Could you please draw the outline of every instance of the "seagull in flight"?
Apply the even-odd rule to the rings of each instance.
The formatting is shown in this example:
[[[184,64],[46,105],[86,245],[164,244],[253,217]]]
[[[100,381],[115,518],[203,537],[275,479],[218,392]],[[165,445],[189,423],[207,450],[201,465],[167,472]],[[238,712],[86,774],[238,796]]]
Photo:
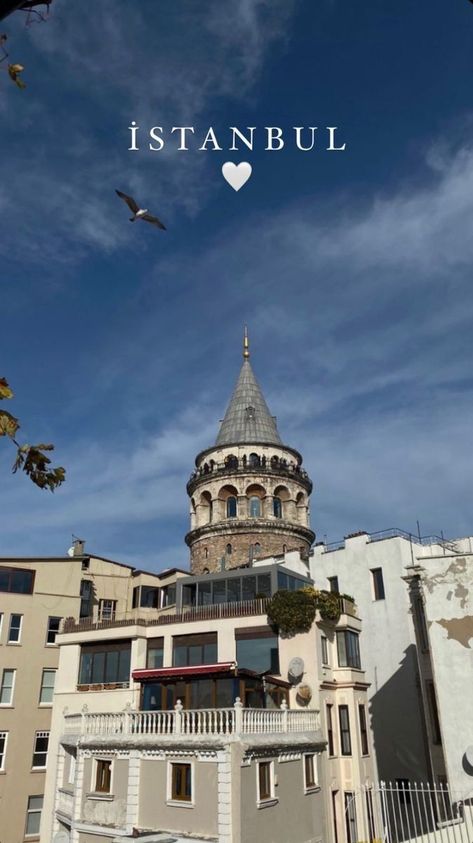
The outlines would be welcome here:
[[[116,190],[117,195],[124,201],[132,212],[134,216],[130,219],[130,223],[140,219],[150,223],[163,230],[166,230],[165,225],[155,216],[149,213],[147,209],[141,209],[133,198],[118,190]]]

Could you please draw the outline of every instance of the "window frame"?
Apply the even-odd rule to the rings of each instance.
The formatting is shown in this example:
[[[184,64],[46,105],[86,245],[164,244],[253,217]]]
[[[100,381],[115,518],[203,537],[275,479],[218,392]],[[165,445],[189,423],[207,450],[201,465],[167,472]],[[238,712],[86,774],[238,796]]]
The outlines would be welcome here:
[[[229,495],[226,501],[225,506],[226,518],[229,519],[238,517],[238,500],[237,496],[233,495]]]
[[[193,760],[179,760],[168,760],[167,767],[167,793],[166,804],[178,807],[193,808],[195,805],[195,766]],[[179,795],[175,786],[175,769],[189,768],[190,786],[190,795]]]
[[[164,636],[155,636],[157,637],[148,638],[146,642],[146,669],[158,669],[164,667]],[[162,664],[150,664],[151,660],[150,655],[155,652],[161,652],[161,659],[159,660]]]
[[[275,676],[281,675],[281,665],[279,641],[279,635],[274,633],[270,627],[247,627],[245,628],[235,628],[234,632],[235,646],[235,654],[236,660],[240,667],[252,670],[256,673],[267,672]],[[263,639],[269,639],[277,645],[270,648],[270,665],[263,671],[257,670],[238,657],[238,650],[239,642],[246,641],[258,641]],[[274,657],[274,664],[271,663]]]
[[[337,642],[337,648],[338,666],[341,668],[349,668],[355,670],[361,670],[361,658],[359,644],[359,633],[350,629],[336,630]],[[349,646],[349,642],[353,642],[355,646]],[[339,644],[343,640],[343,649]]]
[[[302,757],[304,786],[304,794],[312,793],[320,788],[318,769],[318,758],[317,753],[303,753]],[[309,765],[310,779],[308,773],[308,767]]]
[[[20,613],[11,613],[10,616],[8,631],[7,645],[21,646],[21,639],[23,628],[23,621],[24,615]],[[18,639],[11,639],[12,628],[12,624],[13,618],[20,618],[19,626],[13,628],[18,630]]]
[[[3,741],[3,748],[0,752],[0,772],[4,772],[6,765],[6,759],[8,743],[9,731],[7,730],[2,730],[0,733],[0,741]]]
[[[6,572],[8,573],[9,580],[8,582],[9,588],[5,589],[6,590],[0,588],[0,593],[21,594],[33,594],[34,588],[36,570],[19,568],[18,567],[0,566],[0,574]],[[25,591],[24,590],[18,591],[11,588],[11,584],[15,572],[28,573],[31,578],[29,590]]]
[[[40,824],[41,820],[42,811],[44,806],[44,794],[34,794],[28,796],[26,815],[25,828],[25,832],[24,834],[25,838],[32,838],[39,837]],[[39,822],[37,831],[28,832],[28,823],[30,815],[39,813]],[[29,807],[31,799],[41,799],[42,801],[40,809],[36,808],[34,809]]]
[[[116,615],[117,601],[116,599],[106,598],[100,598],[99,602],[98,613],[98,619],[101,621],[111,621],[115,620]],[[107,611],[104,613],[105,604],[111,604],[107,607]],[[108,613],[108,608],[111,610]]]
[[[350,720],[349,705],[343,704],[338,706],[339,725],[340,733],[340,754],[345,757],[352,757],[352,748],[351,731]],[[343,722],[343,718],[346,713],[346,726]]]
[[[45,646],[53,647],[52,646],[57,647],[56,641],[56,637],[59,632],[60,623],[63,618],[58,616],[49,616],[47,625]],[[51,628],[51,621],[58,621],[58,629],[54,631]],[[54,641],[49,641],[48,639],[51,632],[55,633],[54,634]]]
[[[358,703],[358,717],[360,730],[360,734],[361,756],[369,756],[369,746],[368,727],[366,713],[366,707],[364,703]]]
[[[257,495],[250,495],[248,498],[248,518],[262,518],[262,502],[261,498]],[[252,508],[253,510],[253,504],[256,504],[257,501],[257,512],[253,513]]]
[[[50,731],[44,730],[40,730],[35,732],[33,747],[32,770],[42,770],[46,769],[47,765],[49,746]],[[47,737],[47,745],[46,750],[38,750],[37,747],[38,740],[43,740]],[[44,754],[44,764],[35,764],[35,756]]]
[[[263,807],[274,804],[278,801],[275,795],[274,760],[269,760],[266,759],[257,761],[256,770],[257,807]],[[267,793],[262,793],[261,787],[262,779],[262,769],[267,767],[269,771],[269,785]]]
[[[4,668],[2,672],[0,684],[0,707],[12,707],[13,705],[16,677],[16,668]],[[10,697],[8,702],[1,702],[1,697],[5,687],[5,675],[5,674],[10,673],[12,674],[12,682],[10,686],[6,686],[10,688]]]
[[[328,758],[335,758],[336,754],[335,735],[333,721],[333,710],[334,706],[333,703],[326,703],[326,716],[328,752]]]
[[[2,612],[0,612],[0,640],[1,638],[2,631],[3,625],[3,621],[4,613]],[[1,644],[1,640],[0,642]]]
[[[82,644],[81,649],[79,663],[78,686],[86,685],[92,687],[103,685],[118,685],[122,687],[129,687],[131,670],[131,639],[126,639],[122,641],[105,641],[94,644]],[[107,677],[107,661],[112,655],[118,652],[118,658],[114,678]],[[119,679],[121,667],[120,657],[123,652],[127,668],[126,679]],[[83,657],[91,657],[87,670]],[[94,659],[99,659],[95,668]],[[98,680],[94,672],[100,675]],[[101,657],[104,663],[100,666]]]
[[[218,664],[218,632],[213,631],[208,633],[198,633],[183,635],[176,635],[172,636],[172,663],[173,667],[180,667],[196,665],[213,664]],[[186,661],[182,664],[176,664],[176,647],[186,648]],[[199,647],[201,651],[200,656],[201,660],[196,662],[192,660],[189,653],[190,649],[197,649]],[[208,659],[206,662],[205,649],[208,646],[215,647],[215,659]]]
[[[39,706],[44,707],[50,707],[53,705],[53,701],[55,686],[56,676],[57,672],[57,668],[51,668],[47,667],[42,669],[40,688],[39,699]],[[54,682],[52,686],[52,697],[51,701],[42,700],[43,690],[49,690],[50,686],[44,686],[44,678],[46,673],[54,673]]]
[[[103,796],[111,796],[113,793],[112,787],[113,777],[113,758],[98,757],[94,757],[94,762],[92,770],[92,783],[93,793]],[[108,771],[107,780],[108,790],[104,787],[98,787],[100,771],[103,769],[102,765],[108,765]]]
[[[339,580],[338,575],[328,576],[327,578],[329,586],[329,592],[339,594],[340,592]],[[336,584],[336,588],[333,588],[334,584]]]
[[[330,662],[328,652],[328,639],[326,635],[321,635],[321,662],[323,667],[330,667]]]
[[[372,581],[372,596],[374,603],[385,599],[385,589],[383,573],[382,567],[375,567],[377,568],[370,569]]]

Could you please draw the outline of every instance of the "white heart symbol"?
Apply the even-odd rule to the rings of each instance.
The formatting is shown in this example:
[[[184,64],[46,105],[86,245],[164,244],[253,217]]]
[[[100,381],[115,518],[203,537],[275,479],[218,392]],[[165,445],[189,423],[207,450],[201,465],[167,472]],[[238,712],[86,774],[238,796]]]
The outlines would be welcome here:
[[[225,179],[235,191],[238,191],[249,179],[252,173],[252,166],[247,162],[241,162],[237,165],[232,162],[228,161],[222,165],[222,173]]]

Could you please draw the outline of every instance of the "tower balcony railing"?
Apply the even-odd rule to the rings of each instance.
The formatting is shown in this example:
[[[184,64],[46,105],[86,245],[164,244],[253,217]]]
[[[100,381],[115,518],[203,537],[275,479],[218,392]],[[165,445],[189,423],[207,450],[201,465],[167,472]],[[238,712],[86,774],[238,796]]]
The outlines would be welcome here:
[[[237,736],[290,734],[313,732],[319,731],[320,725],[319,710],[291,710],[284,701],[279,709],[245,708],[238,697],[233,707],[224,708],[185,710],[179,700],[172,711],[139,711],[127,710],[119,712],[91,713],[87,712],[65,716],[64,734],[69,735],[106,737],[135,736],[219,736],[232,735]]]
[[[199,483],[204,479],[211,479],[217,476],[229,476],[243,474],[260,474],[271,475],[279,477],[284,476],[298,481],[310,492],[312,488],[312,482],[307,472],[295,463],[281,460],[276,464],[262,456],[257,463],[251,463],[247,460],[235,458],[235,463],[225,462],[218,463],[211,460],[193,471],[187,485],[188,494],[192,494]]]

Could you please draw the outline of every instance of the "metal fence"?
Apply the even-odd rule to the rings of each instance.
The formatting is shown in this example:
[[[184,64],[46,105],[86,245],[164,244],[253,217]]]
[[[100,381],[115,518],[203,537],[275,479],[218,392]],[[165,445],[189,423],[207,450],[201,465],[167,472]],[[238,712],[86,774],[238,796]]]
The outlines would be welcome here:
[[[407,782],[381,782],[365,787],[355,793],[345,793],[344,813],[345,825],[345,838],[348,843],[432,843],[473,843],[473,796],[452,792],[448,785]]]

